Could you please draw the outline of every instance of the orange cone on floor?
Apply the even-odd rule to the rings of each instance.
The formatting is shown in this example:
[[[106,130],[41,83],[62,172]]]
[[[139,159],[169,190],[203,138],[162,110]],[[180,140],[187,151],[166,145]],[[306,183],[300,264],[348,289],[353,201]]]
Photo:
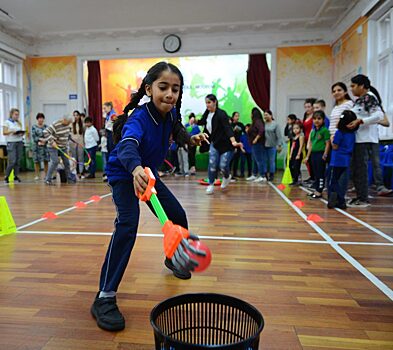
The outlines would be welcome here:
[[[83,202],[83,201],[79,201],[75,203],[74,206],[78,208],[83,208],[87,206],[86,203]]]
[[[283,184],[279,184],[278,186],[277,184],[277,188],[282,191],[283,190],[287,187]]]
[[[316,223],[322,222],[325,220],[317,214],[311,214],[307,216],[307,220],[310,221],[312,221]]]
[[[50,219],[54,219],[58,217],[54,212],[47,212],[43,214],[42,217],[43,218]]]
[[[0,196],[0,236],[2,235],[6,235],[11,234],[16,232],[16,226],[6,200],[6,196]]]
[[[97,195],[93,195],[95,196],[90,197],[90,201],[91,199],[92,201],[97,202],[101,200],[101,197]]]
[[[294,205],[299,208],[302,208],[305,204],[304,202],[300,200],[297,200],[293,202]]]

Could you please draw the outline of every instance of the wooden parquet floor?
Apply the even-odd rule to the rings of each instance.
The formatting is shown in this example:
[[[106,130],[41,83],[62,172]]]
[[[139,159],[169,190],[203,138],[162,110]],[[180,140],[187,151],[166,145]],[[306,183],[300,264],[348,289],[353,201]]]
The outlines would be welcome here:
[[[154,340],[149,318],[151,309],[158,303],[171,296],[191,292],[212,292],[232,295],[251,303],[262,312],[266,324],[261,336],[260,349],[296,350],[339,349],[393,349],[393,198],[373,198],[371,207],[360,210],[349,209],[350,218],[335,210],[328,210],[322,201],[309,201],[301,188],[284,189],[283,193],[290,201],[301,200],[306,204],[301,210],[305,215],[318,214],[325,220],[312,227],[281,197],[274,186],[247,183],[243,181],[231,184],[226,192],[218,191],[212,196],[206,196],[203,187],[193,179],[168,178],[164,180],[187,210],[191,231],[201,235],[212,250],[213,260],[210,268],[186,281],[175,279],[163,264],[162,237],[150,235],[160,234],[160,226],[145,205],[141,204],[140,234],[118,294],[119,306],[126,318],[126,329],[115,334],[98,329],[88,310],[97,291],[99,273],[113,227],[115,212],[110,195],[81,209],[73,208],[75,201],[88,201],[92,195],[107,195],[110,189],[99,181],[52,187],[30,181],[12,186],[0,185],[0,195],[5,195],[20,233],[0,237],[0,350],[127,349],[139,350],[153,349]],[[47,211],[60,212],[57,219],[36,221]],[[363,220],[357,223],[353,217]]]

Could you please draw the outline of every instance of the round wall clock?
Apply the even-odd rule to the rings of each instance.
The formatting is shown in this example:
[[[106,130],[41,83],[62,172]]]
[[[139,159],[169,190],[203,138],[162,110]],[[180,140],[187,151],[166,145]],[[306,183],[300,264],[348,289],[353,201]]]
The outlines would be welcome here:
[[[170,34],[165,37],[163,41],[163,47],[166,52],[170,53],[174,53],[180,50],[181,46],[181,41],[180,37],[174,34]]]

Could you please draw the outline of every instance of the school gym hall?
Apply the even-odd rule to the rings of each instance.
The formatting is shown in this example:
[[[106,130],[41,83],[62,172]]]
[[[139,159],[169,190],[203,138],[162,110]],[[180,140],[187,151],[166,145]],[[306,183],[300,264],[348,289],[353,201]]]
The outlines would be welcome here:
[[[393,349],[393,0],[256,0],[142,1],[37,1],[0,0],[0,350],[268,350]]]

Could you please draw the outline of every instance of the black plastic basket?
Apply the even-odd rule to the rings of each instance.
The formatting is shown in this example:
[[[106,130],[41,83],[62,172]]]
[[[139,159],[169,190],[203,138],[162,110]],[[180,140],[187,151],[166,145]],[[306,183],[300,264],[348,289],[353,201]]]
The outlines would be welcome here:
[[[157,305],[151,312],[151,321],[154,331],[156,350],[192,350],[196,349],[239,350],[257,350],[259,345],[259,337],[264,325],[263,316],[255,307],[239,299],[227,295],[204,293],[179,295],[166,300]]]

